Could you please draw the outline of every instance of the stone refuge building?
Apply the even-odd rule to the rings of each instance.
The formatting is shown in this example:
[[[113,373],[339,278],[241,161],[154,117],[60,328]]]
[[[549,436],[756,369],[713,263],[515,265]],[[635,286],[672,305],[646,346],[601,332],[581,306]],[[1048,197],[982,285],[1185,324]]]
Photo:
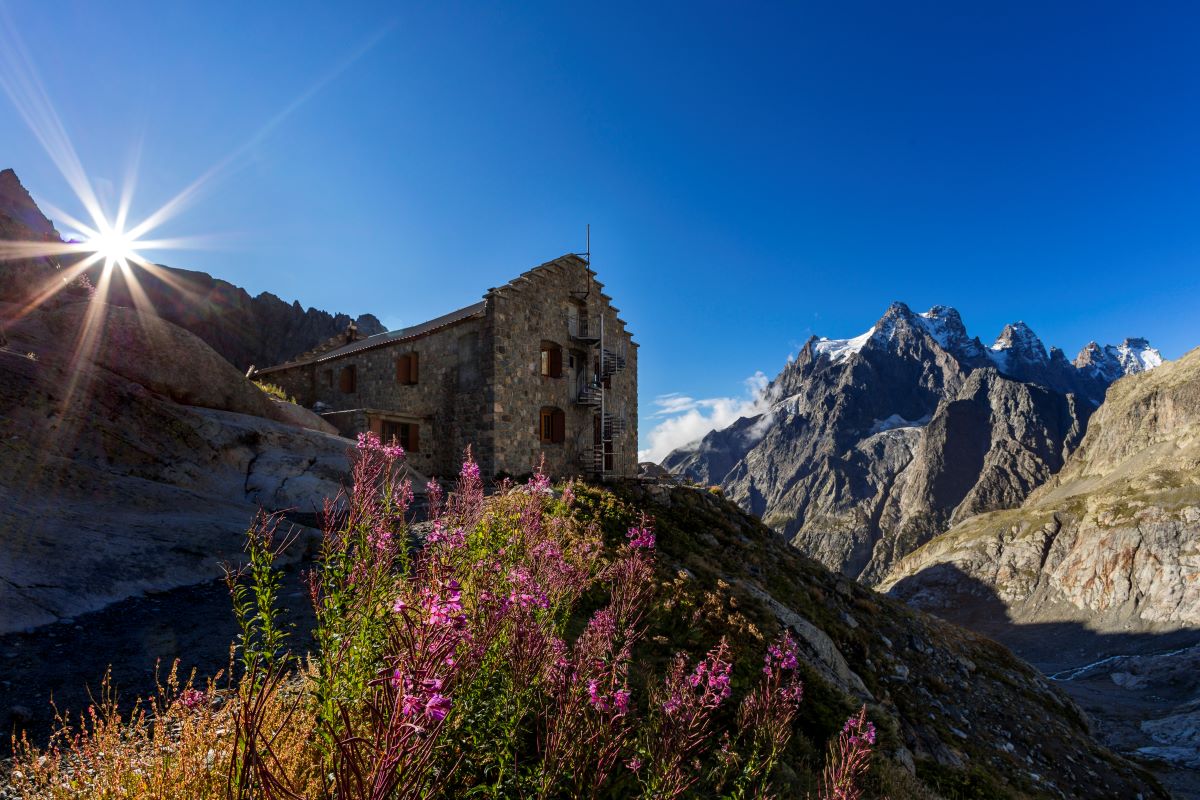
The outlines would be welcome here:
[[[352,326],[346,333],[287,363],[256,371],[255,377],[279,385],[303,405],[313,408],[347,437],[371,430],[388,442],[394,437],[405,449],[412,467],[428,475],[454,475],[469,444],[484,476],[528,475],[544,453],[547,472],[553,476],[630,477],[637,474],[637,346],[584,256],[569,254],[531,269],[503,286],[487,290],[482,301],[417,325],[364,338]]]

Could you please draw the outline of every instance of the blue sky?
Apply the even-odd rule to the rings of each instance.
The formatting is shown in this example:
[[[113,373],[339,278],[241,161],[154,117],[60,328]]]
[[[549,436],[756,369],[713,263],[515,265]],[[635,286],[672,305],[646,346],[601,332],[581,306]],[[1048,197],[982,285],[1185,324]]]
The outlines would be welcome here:
[[[1024,319],[1047,341],[1073,354],[1087,342],[1146,336],[1170,358],[1200,343],[1200,50],[1200,12],[1189,4],[854,3],[536,4],[6,2],[3,7],[92,180],[118,188],[135,153],[141,153],[133,216],[149,212],[231,154],[238,154],[161,233],[221,235],[220,248],[162,254],[157,259],[329,310],[374,313],[392,327],[415,322],[476,300],[487,289],[546,259],[583,248],[585,224],[592,223],[594,264],[640,343],[641,437],[663,421],[655,398],[677,393],[669,408],[693,415],[674,437],[737,413],[755,372],[774,375],[812,332],[837,338],[861,333],[897,298],[921,310],[937,302],[957,306],[971,331],[989,342],[1009,320]],[[12,166],[36,196],[81,214],[56,166],[9,104],[1,106],[0,166]]]

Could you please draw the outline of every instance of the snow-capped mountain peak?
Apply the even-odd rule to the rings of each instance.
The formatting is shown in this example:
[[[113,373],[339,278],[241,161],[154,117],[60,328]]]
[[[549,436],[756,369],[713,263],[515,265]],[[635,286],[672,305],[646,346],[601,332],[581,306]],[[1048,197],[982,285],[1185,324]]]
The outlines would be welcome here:
[[[1102,347],[1094,341],[1089,343],[1079,354],[1074,363],[1077,368],[1103,378],[1110,382],[1126,375],[1146,371],[1161,365],[1164,361],[1159,351],[1151,346],[1146,338],[1135,337],[1125,339],[1121,345],[1106,345]]]
[[[1032,364],[1046,364],[1049,360],[1045,345],[1032,329],[1021,320],[1005,326],[1000,335],[989,348],[988,355],[1002,372],[1011,372],[1019,363]]]
[[[920,313],[917,318],[924,329],[942,348],[960,356],[973,357],[981,355],[982,347],[976,340],[969,336],[958,311],[952,307],[941,305],[935,305],[926,312]]]

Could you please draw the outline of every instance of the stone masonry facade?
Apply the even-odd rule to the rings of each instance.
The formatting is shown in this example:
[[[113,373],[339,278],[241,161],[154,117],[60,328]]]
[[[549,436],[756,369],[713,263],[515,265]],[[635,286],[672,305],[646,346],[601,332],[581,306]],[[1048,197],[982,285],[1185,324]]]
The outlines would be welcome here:
[[[383,437],[400,439],[414,468],[427,475],[448,476],[455,474],[468,445],[486,477],[528,475],[544,456],[547,472],[553,476],[630,477],[637,473],[637,345],[584,257],[567,255],[538,266],[484,295],[483,301],[422,324],[368,338],[359,338],[353,330],[286,364],[257,371],[257,376],[282,387],[303,405],[313,408],[348,437],[369,430]]]

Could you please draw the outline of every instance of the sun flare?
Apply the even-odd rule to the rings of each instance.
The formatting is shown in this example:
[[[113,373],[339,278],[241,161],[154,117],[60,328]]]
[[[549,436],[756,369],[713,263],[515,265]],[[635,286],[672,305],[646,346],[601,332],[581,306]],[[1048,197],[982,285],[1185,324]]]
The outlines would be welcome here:
[[[107,269],[117,265],[123,269],[128,269],[130,261],[138,260],[137,246],[138,242],[127,232],[117,228],[107,227],[81,243],[81,249],[99,255]]]

